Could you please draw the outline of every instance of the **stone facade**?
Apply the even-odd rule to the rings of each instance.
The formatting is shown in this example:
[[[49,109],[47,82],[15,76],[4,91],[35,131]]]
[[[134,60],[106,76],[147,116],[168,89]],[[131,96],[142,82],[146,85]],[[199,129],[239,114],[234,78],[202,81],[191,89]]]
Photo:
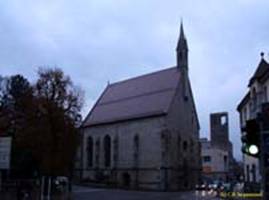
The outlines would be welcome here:
[[[219,112],[215,113],[210,113],[210,134],[211,138],[210,142],[207,138],[200,139],[202,147],[202,157],[203,175],[207,180],[211,179],[211,181],[231,181],[237,179],[237,174],[233,171],[237,165],[236,161],[233,156],[233,147],[232,143],[229,139],[229,119],[228,112]]]
[[[117,83],[108,87],[101,96],[85,120],[81,128],[82,132],[82,143],[79,151],[80,158],[81,176],[82,180],[97,183],[101,183],[118,187],[126,187],[135,189],[164,190],[178,190],[193,189],[200,179],[201,164],[199,134],[199,124],[194,101],[188,76],[187,55],[187,44],[182,25],[181,32],[177,50],[178,54],[178,60],[177,67]],[[161,91],[148,91],[144,88],[138,88],[144,84],[160,84]],[[143,98],[144,103],[150,103],[141,110],[141,107],[145,106],[136,104]],[[174,81],[171,82],[170,86],[166,86],[165,81],[169,82],[174,77]],[[122,107],[115,108],[122,105],[123,106],[128,105],[125,111]],[[153,98],[151,103],[150,101],[151,95],[159,95]],[[109,113],[105,110],[114,110],[115,113]],[[164,76],[169,77],[161,84]],[[126,91],[124,95],[119,93]],[[121,98],[115,98],[118,94]],[[143,91],[141,93],[137,92],[139,90]]]

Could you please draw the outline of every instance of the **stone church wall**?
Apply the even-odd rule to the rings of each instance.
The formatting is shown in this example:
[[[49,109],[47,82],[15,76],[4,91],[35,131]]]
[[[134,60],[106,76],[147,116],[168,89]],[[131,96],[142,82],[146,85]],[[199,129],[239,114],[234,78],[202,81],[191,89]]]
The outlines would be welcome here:
[[[193,189],[199,181],[201,172],[201,152],[199,140],[199,130],[198,123],[197,119],[195,115],[195,109],[194,104],[190,90],[190,86],[191,85],[187,84],[187,99],[182,97],[182,85],[179,85],[177,92],[171,105],[170,110],[167,117],[167,126],[172,136],[171,151],[171,161],[170,161],[175,169],[172,174],[172,181],[178,188],[185,189]],[[185,143],[187,144],[187,148],[184,147]]]
[[[129,184],[129,187],[133,188],[154,189],[160,189],[160,184],[161,150],[160,148],[161,144],[161,133],[164,128],[164,117],[157,117],[153,118],[149,118],[105,125],[86,128],[84,131],[84,139],[83,150],[84,154],[83,165],[84,170],[83,175],[83,179],[88,179],[91,181],[98,181],[95,174],[98,172],[106,177],[102,182],[106,182],[116,186],[123,187]],[[113,147],[113,140],[118,137],[118,161],[117,161],[111,157],[112,162],[110,167],[105,167],[104,161],[103,140],[106,135],[111,136],[112,146],[111,156],[115,154],[115,150]],[[87,167],[87,139],[90,135],[93,139],[94,143],[99,140],[100,142],[100,146],[99,165],[96,164],[96,156],[94,156],[93,167]],[[137,161],[135,163],[134,148],[134,139],[136,135],[138,135],[139,141],[139,153]],[[93,150],[93,155],[96,155],[96,147]]]

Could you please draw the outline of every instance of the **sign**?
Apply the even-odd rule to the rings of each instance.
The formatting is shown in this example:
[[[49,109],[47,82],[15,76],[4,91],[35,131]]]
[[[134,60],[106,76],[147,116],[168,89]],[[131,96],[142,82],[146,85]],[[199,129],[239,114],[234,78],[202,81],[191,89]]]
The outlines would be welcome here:
[[[9,169],[10,165],[11,146],[11,141],[12,141],[11,137],[0,137],[0,169]]]

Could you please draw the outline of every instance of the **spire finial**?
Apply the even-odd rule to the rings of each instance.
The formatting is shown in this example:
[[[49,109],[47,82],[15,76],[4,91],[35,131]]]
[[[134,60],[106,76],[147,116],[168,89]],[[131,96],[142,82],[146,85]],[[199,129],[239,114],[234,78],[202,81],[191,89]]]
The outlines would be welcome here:
[[[179,49],[188,49],[187,41],[184,33],[183,23],[183,19],[181,17],[180,30],[179,38],[176,50],[179,51]]]
[[[264,52],[262,52],[260,53],[262,60],[264,57]]]
[[[181,17],[180,31],[180,38],[181,36],[184,40],[185,37],[183,25],[183,20]]]

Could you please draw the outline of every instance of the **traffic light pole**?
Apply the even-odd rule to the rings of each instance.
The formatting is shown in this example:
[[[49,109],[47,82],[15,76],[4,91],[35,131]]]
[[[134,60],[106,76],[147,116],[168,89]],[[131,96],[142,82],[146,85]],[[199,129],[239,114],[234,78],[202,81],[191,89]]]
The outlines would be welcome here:
[[[269,198],[269,168],[268,152],[266,152],[267,147],[268,149],[268,144],[266,144],[266,139],[268,142],[269,136],[269,132],[267,131],[263,131],[262,129],[261,134],[261,154],[260,161],[261,167],[262,183],[261,185],[263,189],[263,200],[268,200]]]
[[[261,185],[263,189],[263,200],[268,200],[269,198],[269,125],[268,108],[268,104],[263,106],[261,115],[258,115],[258,119],[260,128],[260,141],[261,145],[260,152],[260,163],[261,167],[262,183]]]
[[[269,131],[266,131],[262,130],[261,133],[261,157],[260,159],[262,180],[263,196],[263,200],[268,200],[269,198],[269,151],[268,153],[269,145]]]

